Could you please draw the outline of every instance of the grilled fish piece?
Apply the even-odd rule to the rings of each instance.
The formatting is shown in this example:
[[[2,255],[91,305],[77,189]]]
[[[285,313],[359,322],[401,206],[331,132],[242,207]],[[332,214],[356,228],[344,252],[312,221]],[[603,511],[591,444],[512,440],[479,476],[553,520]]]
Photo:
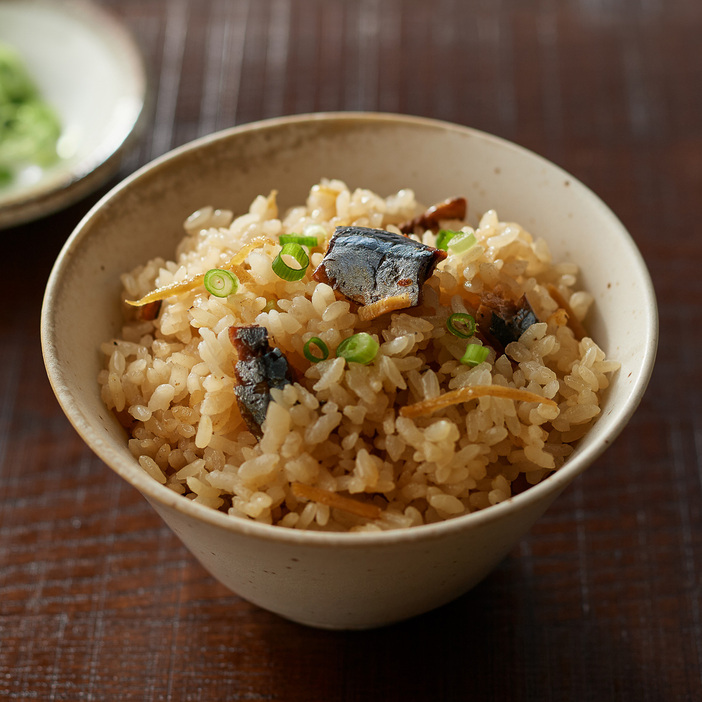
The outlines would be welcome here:
[[[489,324],[489,332],[504,348],[513,341],[517,341],[528,328],[539,321],[525,296],[516,302],[504,298],[497,294],[486,293],[482,299],[482,303],[477,312],[478,321]]]
[[[416,228],[437,230],[439,228],[440,220],[452,219],[453,220],[464,220],[466,216],[468,204],[466,198],[462,197],[454,197],[443,201],[430,207],[419,216],[403,224],[399,227],[402,232],[406,234],[412,233]]]
[[[315,280],[326,283],[347,298],[364,306],[373,306],[370,319],[392,309],[407,308],[420,304],[423,284],[431,275],[438,262],[447,256],[446,252],[423,244],[407,237],[382,230],[354,226],[337,227],[322,261],[312,275]]]
[[[240,411],[250,431],[260,440],[263,434],[261,426],[265,420],[268,407],[271,400],[270,388],[281,388],[293,381],[292,374],[286,358],[280,349],[269,345],[267,331],[264,327],[253,325],[240,327],[229,327],[229,337],[238,354],[239,359],[235,366],[235,374],[240,384],[235,387],[235,393]]]

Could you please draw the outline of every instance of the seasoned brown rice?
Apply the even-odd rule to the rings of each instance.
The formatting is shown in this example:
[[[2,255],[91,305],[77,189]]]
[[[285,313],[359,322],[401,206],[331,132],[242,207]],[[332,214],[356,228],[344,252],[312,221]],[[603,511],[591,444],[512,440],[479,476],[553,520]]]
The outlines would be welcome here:
[[[356,305],[310,277],[323,258],[325,245],[311,249],[308,273],[298,282],[284,281],[270,267],[280,248],[277,242],[253,248],[240,266],[240,287],[235,294],[219,299],[199,285],[165,298],[155,320],[125,305],[126,321],[120,336],[101,345],[107,362],[99,377],[104,402],[128,429],[130,450],[148,475],[186,498],[240,518],[300,529],[351,531],[402,528],[443,520],[489,507],[546,478],[561,467],[599,413],[600,396],[617,367],[588,335],[578,340],[575,333],[593,301],[589,294],[576,288],[578,269],[574,263],[553,263],[545,240],[534,238],[517,223],[499,221],[495,211],[487,211],[471,226],[451,221],[442,224],[475,235],[477,243],[460,254],[449,253],[425,284],[422,305],[361,321]],[[311,188],[306,203],[279,214],[275,193],[255,198],[248,212],[234,219],[232,212],[206,207],[189,217],[174,260],[154,259],[122,277],[125,298],[135,300],[158,288],[225,266],[246,244],[263,235],[276,242],[281,233],[309,233],[328,241],[337,226],[355,225],[393,231],[423,210],[409,189],[384,198],[363,188],[352,191],[339,180],[326,180]],[[261,440],[255,439],[243,422],[234,393],[236,353],[228,335],[230,326],[262,325],[298,375],[295,382],[273,392]],[[469,342],[448,332],[445,320],[454,312],[472,312],[468,298],[500,288],[516,300],[525,294],[538,320],[499,355],[491,348],[487,360],[472,368],[459,362]],[[342,340],[362,330],[374,336],[381,346],[370,365],[349,362],[333,353]],[[401,416],[401,408],[465,388],[486,389],[475,397],[420,416]],[[302,348],[311,337],[323,339],[331,354],[319,364],[307,361]],[[501,388],[516,389],[543,398],[543,402],[511,398]],[[428,231],[414,238],[435,246],[435,233]]]

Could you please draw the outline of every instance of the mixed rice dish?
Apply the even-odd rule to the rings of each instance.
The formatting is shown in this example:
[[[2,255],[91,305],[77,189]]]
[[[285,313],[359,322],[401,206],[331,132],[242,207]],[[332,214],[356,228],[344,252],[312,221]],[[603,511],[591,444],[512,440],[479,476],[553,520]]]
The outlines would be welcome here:
[[[141,467],[155,480],[191,500],[232,516],[290,528],[335,531],[368,531],[404,528],[441,521],[490,507],[542,481],[562,466],[599,414],[601,395],[619,364],[608,359],[582,326],[593,297],[577,287],[578,267],[573,263],[553,262],[546,242],[490,210],[475,218],[463,197],[454,197],[425,209],[408,189],[386,197],[328,179],[310,189],[306,203],[280,213],[274,192],[256,198],[245,215],[205,207],[188,218],[174,260],[156,259],[123,276],[125,320],[120,336],[101,345],[106,362],[99,376],[103,401],[129,433],[129,448]]]

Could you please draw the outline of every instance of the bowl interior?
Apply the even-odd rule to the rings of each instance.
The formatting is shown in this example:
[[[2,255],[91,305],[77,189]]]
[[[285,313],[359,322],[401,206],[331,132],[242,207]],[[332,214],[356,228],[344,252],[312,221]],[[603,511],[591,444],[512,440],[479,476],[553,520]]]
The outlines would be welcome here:
[[[229,529],[280,529],[245,523],[189,503],[147,477],[128,452],[123,430],[102,404],[96,379],[100,366],[99,344],[120,332],[121,318],[119,275],[154,256],[170,257],[183,234],[182,221],[197,208],[209,204],[243,213],[256,195],[277,189],[282,207],[303,201],[310,187],[324,177],[344,179],[350,187],[367,187],[385,196],[402,188],[412,188],[420,201],[428,205],[456,194],[469,199],[469,217],[495,208],[501,220],[514,220],[548,242],[555,259],[570,259],[582,267],[582,285],[595,296],[595,304],[586,326],[611,358],[622,364],[604,400],[602,414],[566,466],[544,482],[500,506],[455,520],[481,519],[560,490],[599,455],[625,424],[640,400],[651,372],[657,341],[656,304],[648,272],[635,245],[616,217],[593,193],[566,172],[518,146],[470,129],[425,119],[387,115],[349,113],[284,118],[228,130],[176,150],[128,178],[92,209],[64,247],[48,284],[42,318],[42,339],[49,378],[66,414],[82,436],[103,460],[151,499],[227,525]]]

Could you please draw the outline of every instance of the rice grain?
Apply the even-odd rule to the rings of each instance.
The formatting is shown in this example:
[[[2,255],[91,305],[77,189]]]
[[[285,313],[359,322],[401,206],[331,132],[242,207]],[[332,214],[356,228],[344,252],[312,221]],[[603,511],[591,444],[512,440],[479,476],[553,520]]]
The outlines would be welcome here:
[[[172,261],[156,258],[121,277],[125,299],[136,300],[162,286],[192,280],[212,267],[223,267],[238,254],[239,290],[226,298],[217,298],[197,285],[165,299],[155,320],[142,320],[131,307],[120,335],[99,347],[106,361],[98,377],[103,401],[130,430],[129,449],[147,474],[179,495],[237,518],[290,528],[341,531],[410,528],[486,508],[511,498],[515,479],[534,485],[560,468],[601,412],[602,396],[618,367],[590,337],[576,338],[562,307],[568,307],[581,326],[594,302],[591,293],[577,289],[578,266],[571,262],[553,262],[547,243],[513,222],[501,222],[493,209],[461,229],[475,235],[476,243],[461,255],[451,252],[424,285],[422,304],[363,321],[359,305],[307,274],[299,281],[283,281],[271,270],[281,232],[319,237],[319,246],[310,248],[311,271],[322,262],[324,248],[336,226],[355,225],[395,230],[423,209],[408,188],[385,198],[364,189],[351,190],[339,180],[325,180],[311,188],[306,203],[279,213],[274,194],[257,197],[243,216],[207,205],[185,220],[185,235]],[[248,430],[235,396],[237,355],[229,339],[229,328],[255,324],[266,327],[270,343],[281,350],[294,370],[294,382],[272,391],[260,440]],[[475,299],[499,291],[515,302],[525,295],[538,320],[502,350],[488,346],[488,358],[474,368],[460,363],[467,344],[489,344],[485,335],[462,340],[449,332],[445,322],[451,313],[476,314]],[[338,343],[361,330],[370,334],[380,343],[378,353],[367,366],[336,357]],[[304,357],[304,344],[317,336],[328,346],[329,358],[313,364]],[[360,516],[334,507],[336,498],[364,500]],[[431,246],[437,241],[433,231],[417,231],[412,237]],[[303,498],[291,486],[300,485],[325,499]],[[438,404],[429,412],[412,412],[425,401]],[[443,402],[455,392],[463,393],[461,402]],[[470,396],[485,387],[491,396]]]

